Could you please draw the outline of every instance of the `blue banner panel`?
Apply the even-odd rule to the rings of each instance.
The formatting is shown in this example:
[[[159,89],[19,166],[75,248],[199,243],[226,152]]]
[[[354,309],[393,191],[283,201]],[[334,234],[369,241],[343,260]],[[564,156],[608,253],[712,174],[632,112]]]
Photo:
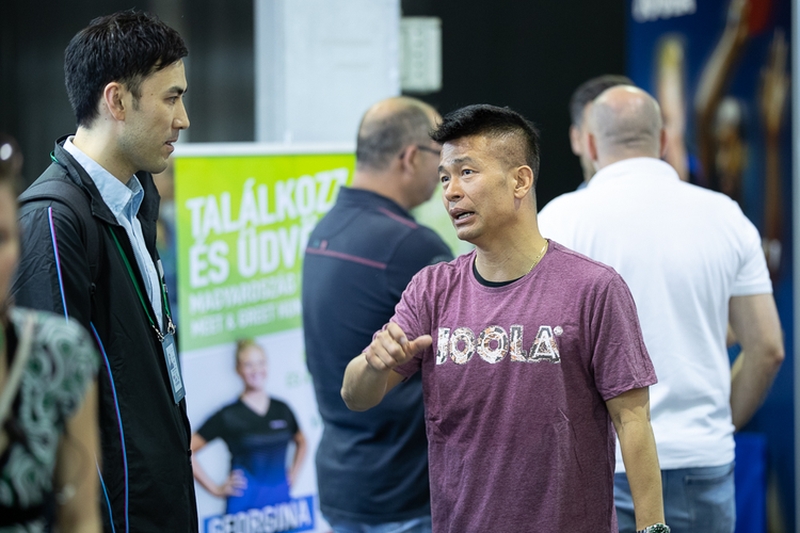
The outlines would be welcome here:
[[[203,532],[208,533],[293,533],[313,530],[315,522],[314,517],[314,496],[277,503],[236,513],[205,518]]]
[[[787,358],[763,407],[742,433],[758,433],[766,439],[766,476],[762,476],[766,501],[749,504],[743,499],[736,507],[741,519],[737,531],[766,531],[763,508],[772,531],[795,531],[793,352],[792,221],[792,178],[791,47],[791,1],[785,0],[627,0],[627,73],[635,83],[655,96],[661,104],[668,138],[667,159],[682,177],[698,185],[723,192],[735,200],[760,231],[784,331]],[[743,472],[749,461],[763,461],[764,455],[737,453],[737,468]],[[752,512],[762,513],[754,521],[764,526],[754,530]],[[744,483],[737,475],[737,484]]]

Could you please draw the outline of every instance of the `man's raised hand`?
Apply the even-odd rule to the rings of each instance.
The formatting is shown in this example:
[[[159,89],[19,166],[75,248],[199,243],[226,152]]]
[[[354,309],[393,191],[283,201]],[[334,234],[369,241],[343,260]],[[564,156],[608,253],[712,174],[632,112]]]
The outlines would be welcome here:
[[[379,371],[387,371],[405,363],[411,359],[418,353],[432,344],[432,337],[428,335],[423,335],[413,340],[409,340],[401,328],[391,321],[386,328],[378,333],[364,353],[365,358],[370,368]]]

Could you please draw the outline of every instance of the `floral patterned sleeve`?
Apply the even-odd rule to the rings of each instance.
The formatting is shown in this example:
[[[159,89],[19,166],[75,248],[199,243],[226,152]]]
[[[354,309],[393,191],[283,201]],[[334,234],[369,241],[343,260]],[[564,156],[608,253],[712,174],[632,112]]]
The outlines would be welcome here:
[[[57,406],[59,417],[63,423],[76,412],[90,383],[94,379],[98,369],[99,359],[94,341],[79,323],[73,320],[66,321],[61,317],[47,313],[37,313],[37,325],[33,351],[39,351],[42,364],[35,369],[41,371],[40,380],[46,382],[49,399]],[[52,367],[45,366],[44,362],[50,360]]]
[[[78,323],[50,313],[14,308],[9,315],[18,340],[28,316],[34,316],[34,330],[30,353],[17,394],[12,415],[18,433],[0,456],[0,521],[0,529],[14,524],[24,531],[37,526],[43,520],[43,516],[34,516],[47,500],[47,495],[53,490],[52,482],[59,443],[67,420],[78,410],[89,385],[95,377],[100,362],[94,343],[89,335]]]

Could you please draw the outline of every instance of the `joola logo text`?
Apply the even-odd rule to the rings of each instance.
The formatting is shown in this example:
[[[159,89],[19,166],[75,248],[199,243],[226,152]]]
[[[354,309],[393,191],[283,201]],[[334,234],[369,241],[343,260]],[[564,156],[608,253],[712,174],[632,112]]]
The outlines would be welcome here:
[[[509,355],[512,362],[541,362],[560,363],[560,356],[555,337],[562,332],[560,327],[540,326],[537,334],[529,350],[524,349],[524,333],[522,325],[511,325],[509,333],[501,326],[494,325],[487,327],[477,335],[469,327],[460,327],[455,329],[439,327],[436,351],[436,364],[441,365],[450,360],[459,365],[466,364],[476,354],[487,363],[494,364],[499,362]]]

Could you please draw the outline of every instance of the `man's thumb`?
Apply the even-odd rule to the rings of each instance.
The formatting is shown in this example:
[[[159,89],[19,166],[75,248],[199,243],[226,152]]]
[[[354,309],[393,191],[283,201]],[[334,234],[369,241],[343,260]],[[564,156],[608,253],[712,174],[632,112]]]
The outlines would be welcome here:
[[[432,345],[432,335],[422,335],[413,340],[410,344],[412,354],[416,354]]]

